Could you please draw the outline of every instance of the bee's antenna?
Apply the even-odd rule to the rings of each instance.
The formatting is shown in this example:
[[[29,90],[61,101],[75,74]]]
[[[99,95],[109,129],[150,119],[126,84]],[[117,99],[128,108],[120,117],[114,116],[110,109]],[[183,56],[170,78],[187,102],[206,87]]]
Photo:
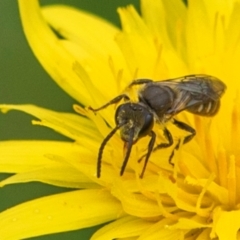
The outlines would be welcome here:
[[[131,151],[133,143],[134,129],[135,128],[131,128],[130,132],[129,133],[129,141],[124,143],[127,144],[124,146],[127,146],[127,150],[122,166],[120,174],[122,176],[126,167]]]
[[[121,128],[125,123],[126,125],[125,121],[124,123],[122,123],[118,125],[106,136],[101,145],[99,149],[98,157],[97,162],[97,178],[100,178],[101,172],[101,163],[103,151],[105,146],[110,139],[116,132],[119,128]]]

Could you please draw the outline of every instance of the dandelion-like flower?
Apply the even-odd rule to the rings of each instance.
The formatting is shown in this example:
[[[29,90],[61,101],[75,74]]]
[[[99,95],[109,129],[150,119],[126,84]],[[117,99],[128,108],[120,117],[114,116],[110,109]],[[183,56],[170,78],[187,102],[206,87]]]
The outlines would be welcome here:
[[[21,239],[34,236],[83,228],[109,222],[92,236],[91,240],[110,239],[190,239],[239,239],[240,217],[240,178],[239,107],[240,72],[238,64],[240,60],[239,22],[240,4],[238,0],[228,1],[188,0],[188,7],[179,0],[162,1],[158,0],[141,0],[141,15],[131,6],[118,9],[122,25],[121,31],[105,21],[94,16],[66,6],[53,6],[40,9],[36,1],[19,0],[20,12],[24,30],[29,43],[39,61],[60,87],[82,104],[73,106],[78,114],[60,113],[30,105],[1,105],[1,110],[5,112],[12,109],[22,111],[37,117],[40,121],[33,120],[33,124],[46,126],[74,140],[74,142],[34,141],[2,142],[0,148],[2,171],[17,173],[1,182],[1,186],[14,183],[33,181],[40,181],[55,185],[82,189],[37,199],[19,205],[0,213],[0,234],[2,239]],[[118,176],[123,159],[123,143],[117,133],[110,139],[103,152],[101,177],[97,178],[96,165],[99,146],[115,125],[113,118],[115,110],[113,105],[95,114],[84,106],[100,107],[114,97],[124,92],[133,79],[144,78],[159,80],[187,75],[193,73],[209,74],[217,77],[227,84],[227,91],[223,98],[221,109],[215,117],[207,118],[196,116],[189,113],[180,113],[177,117],[196,129],[197,135],[191,142],[179,148],[174,157],[174,167],[167,162],[173,148],[156,151],[152,154],[143,178],[138,178],[143,165],[137,161],[146,151],[148,139],[142,138],[134,146],[126,169],[123,176]],[[176,129],[170,122],[168,126],[174,137],[175,142],[185,136],[184,132]],[[157,134],[157,143],[164,141],[161,129],[155,126]],[[54,33],[52,29],[61,35],[61,40]],[[134,92],[128,93],[134,98]]]

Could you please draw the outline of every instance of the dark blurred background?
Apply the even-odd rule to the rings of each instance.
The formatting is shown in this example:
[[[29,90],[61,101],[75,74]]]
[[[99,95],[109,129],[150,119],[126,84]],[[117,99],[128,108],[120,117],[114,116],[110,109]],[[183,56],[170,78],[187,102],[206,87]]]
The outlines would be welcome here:
[[[1,0],[0,3],[0,103],[24,104],[29,103],[55,110],[72,112],[72,105],[76,102],[54,83],[35,58],[30,49],[27,43],[23,33],[19,17],[18,6],[16,0]],[[0,114],[0,141],[6,140],[39,139],[65,140],[64,137],[46,128],[31,125],[32,117],[22,113],[11,110],[8,114]],[[69,189],[60,188],[38,183],[28,183],[24,184],[11,185],[0,189],[0,212],[17,204],[36,198],[49,195],[60,192],[69,191]],[[139,10],[139,0],[116,0],[112,1],[106,0],[41,0],[41,5],[58,3],[70,5],[96,14],[112,22],[117,26],[121,25],[116,11],[117,7],[132,4]],[[74,239],[88,240],[93,233],[98,227],[84,230],[75,231],[66,233],[55,234],[32,238],[36,240],[63,240],[67,239],[76,240]],[[0,180],[6,178],[10,174],[0,174]]]

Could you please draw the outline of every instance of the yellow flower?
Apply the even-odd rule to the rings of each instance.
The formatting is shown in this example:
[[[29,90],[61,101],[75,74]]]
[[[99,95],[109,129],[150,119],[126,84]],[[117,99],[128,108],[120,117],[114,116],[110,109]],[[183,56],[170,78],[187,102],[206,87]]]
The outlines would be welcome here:
[[[152,154],[143,179],[138,178],[142,167],[137,161],[147,147],[148,139],[141,139],[133,148],[129,162],[123,176],[118,176],[123,159],[123,143],[118,134],[114,135],[104,149],[101,178],[96,177],[96,160],[100,144],[115,125],[113,119],[115,109],[113,105],[96,114],[75,104],[74,109],[81,114],[60,113],[29,105],[0,105],[3,112],[14,109],[36,116],[40,121],[33,120],[33,124],[46,126],[74,140],[74,142],[22,141],[0,142],[0,170],[4,172],[15,172],[16,174],[1,182],[1,186],[14,183],[33,181],[39,181],[59,186],[83,189],[37,199],[24,203],[0,213],[0,235],[3,240],[19,239],[56,232],[67,231],[84,228],[111,221],[95,233],[91,239],[95,240],[106,239],[164,239],[168,240],[185,239],[240,239],[238,231],[240,227],[240,186],[239,99],[238,92],[240,88],[240,37],[239,25],[240,1],[196,0],[189,0],[187,8],[181,0],[141,0],[141,17],[132,6],[118,9],[122,25],[122,31],[95,16],[66,6],[53,6],[40,9],[36,1],[19,0],[20,12],[24,30],[29,43],[35,55],[46,70],[59,85],[82,105],[97,108],[123,92],[129,83],[135,78],[165,79],[195,73],[210,74],[223,80],[227,86],[227,91],[222,100],[222,105],[218,114],[213,118],[198,117],[184,112],[178,115],[178,119],[186,122],[196,129],[198,135],[188,144],[180,147],[174,157],[174,168],[167,162],[172,148],[160,150]],[[168,128],[173,133],[175,141],[185,135],[169,123]],[[157,142],[164,141],[161,132],[156,129],[158,136]],[[64,38],[60,39],[54,34],[49,25]]]

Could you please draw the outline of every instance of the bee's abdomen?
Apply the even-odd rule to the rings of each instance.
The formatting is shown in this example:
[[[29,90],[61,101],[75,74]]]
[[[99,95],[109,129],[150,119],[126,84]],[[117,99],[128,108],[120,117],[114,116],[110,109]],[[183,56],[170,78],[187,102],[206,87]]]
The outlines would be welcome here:
[[[186,109],[188,111],[195,114],[203,116],[209,116],[209,117],[213,116],[218,112],[220,105],[220,101],[217,101],[211,100],[204,103],[200,103],[192,106]]]

